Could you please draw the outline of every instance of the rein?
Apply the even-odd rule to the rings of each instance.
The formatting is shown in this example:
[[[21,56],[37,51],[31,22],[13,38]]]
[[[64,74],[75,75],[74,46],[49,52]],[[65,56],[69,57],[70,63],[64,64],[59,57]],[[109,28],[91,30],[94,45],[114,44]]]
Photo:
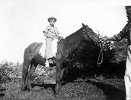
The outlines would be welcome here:
[[[100,52],[97,60],[97,65],[101,65],[103,61],[103,46],[101,42],[99,43],[100,45],[99,44],[100,48]],[[100,58],[101,58],[101,59],[100,60]]]

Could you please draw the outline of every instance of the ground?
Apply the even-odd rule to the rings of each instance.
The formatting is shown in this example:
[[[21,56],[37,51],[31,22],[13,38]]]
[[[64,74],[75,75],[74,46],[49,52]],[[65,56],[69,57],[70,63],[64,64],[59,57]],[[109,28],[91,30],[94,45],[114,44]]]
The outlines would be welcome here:
[[[29,92],[27,91],[21,91],[20,88],[21,79],[15,79],[15,80],[8,83],[5,83],[1,84],[1,87],[7,89],[2,91],[2,88],[1,90],[1,94],[3,93],[3,95],[1,95],[0,100],[124,100],[125,92],[124,82],[123,79],[113,78],[115,79],[109,79],[101,78],[95,79],[97,78],[93,78],[89,79],[78,79],[73,82],[68,83],[63,85],[61,90],[60,91],[58,95],[54,96],[52,88],[55,85],[51,84],[54,80],[48,80],[45,85],[43,83],[37,82],[33,82],[33,90]]]

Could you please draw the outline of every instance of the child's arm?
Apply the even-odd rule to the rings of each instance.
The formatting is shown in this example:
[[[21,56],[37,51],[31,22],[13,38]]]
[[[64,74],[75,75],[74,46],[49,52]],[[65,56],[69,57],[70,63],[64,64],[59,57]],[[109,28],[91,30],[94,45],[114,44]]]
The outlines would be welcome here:
[[[53,38],[52,34],[48,34],[48,25],[43,32],[45,36],[53,39]]]
[[[55,37],[50,34],[47,34],[44,30],[43,32],[45,36],[53,39]]]

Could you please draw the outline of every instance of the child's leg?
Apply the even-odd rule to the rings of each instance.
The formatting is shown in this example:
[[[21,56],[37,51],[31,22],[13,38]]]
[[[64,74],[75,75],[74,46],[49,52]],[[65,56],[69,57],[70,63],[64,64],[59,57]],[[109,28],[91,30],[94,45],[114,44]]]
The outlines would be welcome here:
[[[49,64],[48,59],[53,57],[52,50],[52,41],[54,41],[50,38],[46,38],[46,49],[45,54],[46,64],[45,62],[46,67],[49,67]]]
[[[52,50],[52,41],[54,41],[50,38],[46,38],[46,45],[45,58],[48,59],[53,57]]]

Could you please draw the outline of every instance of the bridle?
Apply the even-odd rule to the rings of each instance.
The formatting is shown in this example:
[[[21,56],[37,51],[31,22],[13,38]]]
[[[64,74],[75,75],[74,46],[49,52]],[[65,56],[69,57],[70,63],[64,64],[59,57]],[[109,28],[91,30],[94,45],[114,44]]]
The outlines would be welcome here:
[[[85,37],[87,37],[90,38],[94,43],[100,47],[100,52],[98,58],[97,58],[97,65],[101,65],[103,61],[103,45],[102,45],[102,42],[100,41],[100,39],[98,39],[98,41],[94,40],[93,37],[92,37],[88,34],[88,29],[91,29],[87,25],[85,27],[86,27],[86,29],[84,29],[84,27],[83,27],[83,34],[85,35]],[[98,38],[99,38],[99,37]]]

